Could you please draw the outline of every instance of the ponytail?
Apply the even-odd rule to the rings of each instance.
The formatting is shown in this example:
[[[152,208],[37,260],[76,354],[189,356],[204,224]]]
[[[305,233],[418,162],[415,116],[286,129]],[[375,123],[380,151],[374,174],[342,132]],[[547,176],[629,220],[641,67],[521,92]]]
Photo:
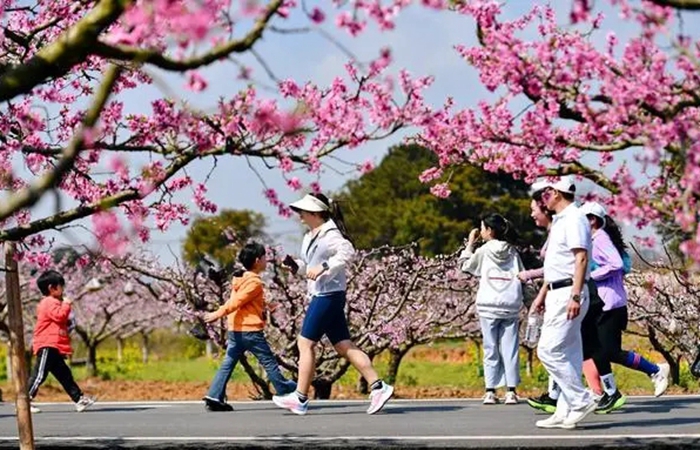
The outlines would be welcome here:
[[[622,258],[627,254],[627,246],[623,239],[621,230],[614,220],[608,214],[603,220],[603,225],[602,229],[607,233],[611,240],[613,244]]]
[[[513,245],[517,239],[517,234],[513,225],[513,224],[500,214],[493,213],[484,217],[482,221],[484,225],[492,230],[494,239],[505,241]]]
[[[341,209],[337,202],[320,193],[312,193],[311,195],[318,199],[328,207],[328,211],[322,212],[321,215],[324,220],[333,220],[344,239],[348,240],[351,244],[355,245],[347,229]]]

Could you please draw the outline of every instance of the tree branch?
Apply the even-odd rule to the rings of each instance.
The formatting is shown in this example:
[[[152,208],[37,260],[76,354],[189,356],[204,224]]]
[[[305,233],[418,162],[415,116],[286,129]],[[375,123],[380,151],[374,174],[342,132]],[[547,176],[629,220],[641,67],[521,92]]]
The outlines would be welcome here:
[[[650,0],[654,3],[661,6],[665,6],[681,10],[700,10],[700,0]]]
[[[44,174],[38,181],[31,185],[25,187],[18,192],[10,196],[8,200],[0,206],[0,223],[21,209],[31,207],[42,197],[44,193],[58,185],[66,174],[72,169],[79,154],[84,148],[84,133],[89,129],[95,126],[110,96],[112,89],[122,70],[117,66],[111,66],[108,70],[93,103],[87,113],[80,129],[76,132],[71,141],[62,154],[61,158],[53,169]]]
[[[264,15],[256,21],[251,31],[243,39],[231,41],[218,45],[211,51],[203,55],[180,61],[175,60],[165,56],[161,50],[143,49],[136,47],[110,45],[100,41],[96,45],[92,50],[92,54],[117,60],[134,62],[140,64],[151,64],[165,70],[174,71],[183,71],[195,69],[225,58],[233,53],[241,53],[250,49],[261,37],[268,23],[282,5],[283,0],[273,0],[268,6]]]
[[[66,31],[56,40],[42,49],[26,63],[10,68],[0,76],[0,102],[9,100],[19,95],[30,92],[33,88],[49,79],[61,77],[69,72],[73,67],[86,59],[100,34],[117,20],[123,12],[129,0],[101,0],[87,15]]]

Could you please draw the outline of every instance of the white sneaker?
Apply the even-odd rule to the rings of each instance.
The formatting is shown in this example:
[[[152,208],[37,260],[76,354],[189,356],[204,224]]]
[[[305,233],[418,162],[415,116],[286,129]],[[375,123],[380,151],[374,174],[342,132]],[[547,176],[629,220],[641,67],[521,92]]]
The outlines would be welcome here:
[[[370,405],[367,411],[367,414],[374,414],[382,409],[386,403],[393,395],[394,390],[393,386],[383,383],[383,387],[380,389],[371,390],[370,395]]]
[[[556,413],[546,419],[540,420],[535,423],[538,428],[550,429],[555,428],[572,429],[576,427],[575,424],[569,424],[565,423],[565,418],[560,416],[559,417]]]
[[[495,394],[494,392],[488,391],[484,394],[483,400],[483,404],[486,405],[491,405],[496,404],[498,403],[498,399]]]
[[[658,364],[659,370],[656,374],[651,375],[651,379],[653,383],[655,388],[654,393],[655,397],[661,396],[666,390],[669,383],[670,367],[668,363],[662,363]]]
[[[564,420],[564,425],[569,425],[574,427],[597,408],[598,404],[595,398],[592,398],[588,404],[584,407],[580,409],[570,411],[567,416]]]
[[[302,403],[296,393],[297,392],[292,392],[282,396],[273,396],[272,400],[275,405],[281,408],[286,409],[297,415],[305,415],[308,411],[309,401]]]
[[[505,397],[504,404],[509,405],[519,404],[519,400],[515,392],[509,391],[507,391]]]
[[[79,400],[79,401],[75,403],[76,411],[78,412],[82,412],[91,406],[95,403],[95,399],[91,397],[83,395]]]
[[[30,412],[33,414],[41,413],[42,411],[41,409],[36,406],[33,405],[35,404],[30,404]]]

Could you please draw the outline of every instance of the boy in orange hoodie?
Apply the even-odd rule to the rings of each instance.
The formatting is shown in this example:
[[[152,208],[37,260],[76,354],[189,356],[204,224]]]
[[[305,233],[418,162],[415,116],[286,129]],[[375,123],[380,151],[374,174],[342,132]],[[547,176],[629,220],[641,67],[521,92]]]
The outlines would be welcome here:
[[[225,357],[213,381],[208,393],[204,398],[206,409],[210,411],[232,411],[233,407],[225,402],[225,388],[239,359],[246,350],[251,352],[263,366],[278,395],[284,395],[295,391],[296,383],[285,378],[280,371],[278,363],[264,335],[265,320],[264,287],[260,274],[265,270],[267,263],[265,246],[254,242],[245,245],[238,254],[239,261],[246,269],[242,276],[233,278],[230,299],[216,311],[205,314],[204,321],[210,323],[227,316],[228,326],[228,342]]]
[[[65,281],[62,275],[58,271],[50,270],[40,275],[37,281],[38,288],[44,297],[37,306],[37,320],[34,331],[33,340],[33,352],[36,357],[36,362],[28,384],[29,388],[29,397],[33,400],[37,393],[40,386],[46,379],[50,371],[75,403],[76,411],[81,412],[93,404],[95,400],[91,397],[85,396],[74,380],[71,370],[65,362],[64,358],[72,353],[72,349],[68,329],[69,316],[71,312],[72,300],[63,297]],[[42,412],[39,408],[32,405],[30,410],[34,413]]]

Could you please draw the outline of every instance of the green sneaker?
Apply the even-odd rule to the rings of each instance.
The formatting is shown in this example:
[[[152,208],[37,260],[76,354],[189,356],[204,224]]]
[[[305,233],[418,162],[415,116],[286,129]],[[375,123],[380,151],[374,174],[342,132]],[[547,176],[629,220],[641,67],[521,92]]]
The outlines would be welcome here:
[[[557,401],[551,398],[547,392],[538,397],[528,398],[527,401],[528,405],[535,409],[546,412],[552,414],[556,411],[556,407]]]
[[[595,411],[596,414],[607,414],[616,410],[621,409],[624,405],[626,401],[626,397],[621,394],[618,389],[613,395],[604,394],[599,403]]]

